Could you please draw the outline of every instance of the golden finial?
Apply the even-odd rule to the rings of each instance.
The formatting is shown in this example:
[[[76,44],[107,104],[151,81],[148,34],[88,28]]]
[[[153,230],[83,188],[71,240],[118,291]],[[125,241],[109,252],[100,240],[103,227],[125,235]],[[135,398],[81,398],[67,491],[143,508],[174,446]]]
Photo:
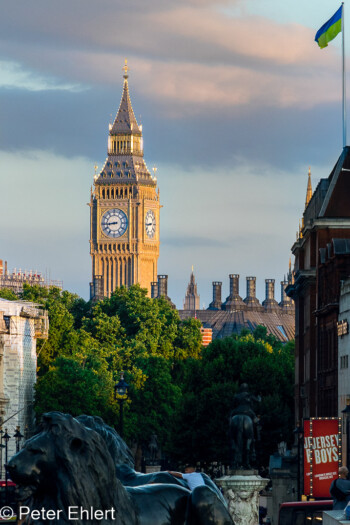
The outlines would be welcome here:
[[[98,166],[96,165],[94,165],[95,175],[97,174]]]
[[[152,171],[153,169],[154,177],[155,179],[156,177],[157,167],[155,166],[153,166]]]
[[[192,264],[192,274],[194,271],[194,266]]]
[[[125,64],[122,69],[124,70],[124,78],[127,79],[128,77],[128,72],[129,68],[127,64],[127,59],[125,59]]]

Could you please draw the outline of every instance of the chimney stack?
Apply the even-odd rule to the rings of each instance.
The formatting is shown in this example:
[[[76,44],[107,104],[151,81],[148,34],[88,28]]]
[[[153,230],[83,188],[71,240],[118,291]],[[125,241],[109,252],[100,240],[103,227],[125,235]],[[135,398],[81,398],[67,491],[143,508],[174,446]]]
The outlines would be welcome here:
[[[281,302],[278,304],[283,308],[289,309],[294,307],[292,298],[288,297],[285,291],[286,288],[289,284],[288,280],[284,279],[280,284],[281,284]]]
[[[229,275],[230,283],[230,296],[235,296],[239,295],[239,274],[231,274]]]
[[[256,297],[256,277],[254,276],[247,276],[246,279],[246,283],[247,295],[244,301],[247,305],[248,307],[261,306],[259,301]]]
[[[158,283],[156,280],[155,282],[151,282],[151,298],[157,298],[158,296]]]
[[[158,275],[158,281],[157,285],[158,291],[158,297],[167,297],[168,285],[168,275]]]
[[[173,309],[177,308],[176,307],[175,305],[168,296],[168,275],[158,275],[158,296],[156,297],[164,297],[170,304]]]
[[[230,295],[226,299],[225,303],[223,303],[222,308],[223,310],[230,311],[242,310],[246,308],[244,303],[242,299],[239,295],[239,274],[229,274],[230,284]]]
[[[275,280],[273,279],[265,279],[266,295],[266,297],[262,304],[266,309],[274,309],[279,306],[278,305],[278,304],[274,297],[275,293]]]
[[[213,283],[212,281],[213,291],[213,300],[209,305],[208,309],[211,310],[217,310],[221,309],[222,301],[222,297],[221,293],[222,287],[222,282],[214,281]]]

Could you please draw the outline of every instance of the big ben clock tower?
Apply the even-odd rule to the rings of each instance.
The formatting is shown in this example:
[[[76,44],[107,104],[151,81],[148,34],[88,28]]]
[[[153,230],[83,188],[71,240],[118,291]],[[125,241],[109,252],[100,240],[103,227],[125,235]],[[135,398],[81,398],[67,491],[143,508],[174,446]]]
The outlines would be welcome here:
[[[123,92],[118,112],[113,124],[110,125],[108,140],[108,156],[100,173],[95,175],[94,186],[90,202],[90,251],[92,259],[92,281],[90,285],[90,297],[97,300],[109,296],[118,286],[128,286],[138,283],[150,293],[151,283],[157,279],[157,263],[159,255],[159,192],[156,179],[149,172],[143,158],[143,149],[142,126],[137,123],[131,104],[128,85],[128,68],[125,60]]]

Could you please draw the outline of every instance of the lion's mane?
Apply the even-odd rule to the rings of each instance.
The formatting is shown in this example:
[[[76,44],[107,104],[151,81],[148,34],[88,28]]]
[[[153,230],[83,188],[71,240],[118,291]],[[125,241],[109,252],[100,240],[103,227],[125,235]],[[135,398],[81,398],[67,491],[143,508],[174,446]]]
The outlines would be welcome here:
[[[105,524],[118,522],[119,525],[135,525],[137,521],[131,500],[124,488],[115,476],[115,465],[102,437],[92,429],[88,428],[71,416],[57,412],[51,412],[44,415],[38,433],[30,439],[19,453],[14,456],[15,462],[14,479],[17,475],[19,485],[26,482],[24,477],[21,482],[21,468],[27,460],[30,449],[35,448],[36,443],[42,443],[42,438],[49,438],[50,450],[46,455],[54,454],[54,473],[49,466],[45,469],[45,450],[40,460],[40,467],[42,474],[41,484],[31,496],[31,500],[26,504],[32,509],[44,509],[63,510],[58,523],[69,523],[67,511],[68,507],[79,507],[83,509],[106,510],[115,508],[115,521],[110,518],[97,522]],[[73,521],[78,525],[93,523],[90,519]]]
[[[132,453],[124,441],[115,430],[104,422],[102,418],[98,416],[80,415],[75,418],[86,427],[94,430],[102,436],[114,461],[114,465],[127,465],[132,468],[134,468],[134,459]]]

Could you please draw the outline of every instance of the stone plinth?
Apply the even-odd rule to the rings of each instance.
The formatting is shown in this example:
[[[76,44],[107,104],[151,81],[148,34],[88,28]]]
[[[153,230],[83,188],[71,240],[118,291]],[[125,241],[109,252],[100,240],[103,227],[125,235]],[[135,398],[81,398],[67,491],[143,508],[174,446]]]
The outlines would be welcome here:
[[[145,470],[146,470],[146,474],[151,473],[157,472],[161,471],[161,466],[159,465],[146,465]]]
[[[259,492],[267,486],[269,479],[263,478],[257,475],[257,471],[252,470],[246,471],[233,471],[232,475],[220,477],[214,481],[222,488],[226,500],[228,504],[228,508],[235,525],[257,525],[259,522]]]

